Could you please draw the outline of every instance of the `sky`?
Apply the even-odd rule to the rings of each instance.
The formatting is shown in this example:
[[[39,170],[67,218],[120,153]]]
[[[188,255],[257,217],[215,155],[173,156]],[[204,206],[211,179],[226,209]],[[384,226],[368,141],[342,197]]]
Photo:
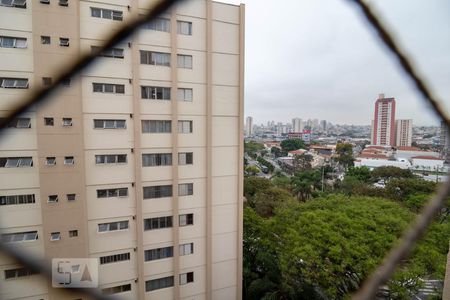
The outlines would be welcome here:
[[[417,94],[415,88],[400,69],[396,60],[385,48],[365,21],[355,4],[348,0],[280,0],[276,1],[260,0],[221,0],[230,3],[246,3],[245,72],[245,116],[252,116],[256,125],[272,120],[285,123],[296,117],[304,119],[323,119],[336,124],[369,125],[373,117],[374,103],[380,93],[396,99],[396,119],[413,119],[413,125],[437,125],[440,121]],[[368,2],[388,26],[422,76],[446,108],[450,111],[450,0],[377,0]]]

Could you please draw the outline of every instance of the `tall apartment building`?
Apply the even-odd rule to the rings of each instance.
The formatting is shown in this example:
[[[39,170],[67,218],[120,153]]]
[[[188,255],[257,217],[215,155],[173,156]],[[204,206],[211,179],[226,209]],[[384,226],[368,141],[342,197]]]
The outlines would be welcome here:
[[[395,98],[385,98],[384,94],[380,94],[378,98],[375,103],[374,119],[372,122],[372,144],[375,145],[391,146],[395,146],[396,139],[395,122]]]
[[[412,119],[400,119],[396,120],[396,146],[411,146],[412,142]]]
[[[440,151],[441,156],[446,162],[450,162],[450,136],[448,128],[444,121],[441,121],[440,132],[440,143],[439,141]]]
[[[67,79],[50,101],[39,107],[33,107],[0,135],[0,232],[2,241],[28,253],[33,260],[46,261],[56,258],[99,258],[99,287],[107,294],[116,294],[126,299],[239,299],[241,295],[242,262],[243,118],[244,7],[203,0],[184,1],[115,48],[101,53],[96,64],[75,77]],[[106,34],[116,30],[127,20],[145,13],[153,0],[0,0],[0,118],[32,87],[49,84],[53,73],[84,52],[95,51],[104,41]],[[0,254],[0,299],[85,299],[81,296],[61,294],[61,289],[52,288],[50,281]]]
[[[246,126],[245,124],[246,128],[245,131],[247,136],[249,136],[253,135],[254,132],[253,125],[254,127],[253,122],[253,118],[250,116],[249,115],[246,119]]]
[[[298,118],[293,118],[292,121],[293,132],[303,132],[304,126],[303,128],[303,123],[302,119]]]

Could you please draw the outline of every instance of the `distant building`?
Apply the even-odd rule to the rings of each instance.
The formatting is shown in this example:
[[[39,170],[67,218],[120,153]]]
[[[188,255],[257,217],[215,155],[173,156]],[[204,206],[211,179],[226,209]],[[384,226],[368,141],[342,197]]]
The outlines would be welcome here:
[[[440,140],[441,156],[446,162],[450,162],[450,137],[448,128],[445,123],[444,121],[441,122],[440,135]]]
[[[291,139],[297,138],[302,140],[306,143],[310,143],[311,141],[311,130],[304,130],[301,132],[296,132],[288,133],[288,138]]]
[[[303,124],[303,120],[299,118],[295,118],[293,119],[292,120],[292,127],[293,132],[302,132],[304,128]]]
[[[400,120],[396,120],[396,146],[411,146],[412,140],[412,119],[398,119]]]
[[[249,115],[246,119],[246,135],[249,136],[253,135],[254,131],[253,130],[253,118],[250,116]]]
[[[394,98],[385,98],[384,94],[380,94],[375,104],[374,120],[372,124],[372,145],[379,145],[394,146],[396,141],[395,140],[395,105],[396,103]]]
[[[439,171],[443,171],[444,164],[444,160],[442,159],[431,156],[414,156],[416,157],[412,157],[412,167],[415,169],[420,170]]]
[[[322,132],[327,132],[327,121],[325,120],[321,120],[320,123],[320,128]]]

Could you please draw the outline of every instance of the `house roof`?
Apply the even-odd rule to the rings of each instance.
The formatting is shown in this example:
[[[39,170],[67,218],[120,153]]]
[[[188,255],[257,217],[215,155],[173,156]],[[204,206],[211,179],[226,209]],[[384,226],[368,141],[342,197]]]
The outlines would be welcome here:
[[[387,156],[380,154],[373,154],[367,153],[363,153],[359,155],[358,158],[372,158],[383,159],[387,159]]]
[[[421,149],[417,147],[407,146],[400,146],[396,149],[398,150],[405,151],[424,151],[422,150]]]
[[[307,152],[307,150],[301,149],[296,149],[298,150],[289,151],[290,154],[303,154]]]
[[[429,160],[438,160],[443,161],[443,159],[437,157],[431,156],[414,156],[416,157],[412,157],[412,159],[416,159]]]

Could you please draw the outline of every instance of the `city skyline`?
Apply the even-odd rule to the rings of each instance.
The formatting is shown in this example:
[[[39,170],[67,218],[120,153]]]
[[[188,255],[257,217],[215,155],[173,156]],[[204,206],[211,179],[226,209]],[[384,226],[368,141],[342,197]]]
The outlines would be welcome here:
[[[302,119],[317,118],[340,124],[370,125],[373,106],[378,94],[383,93],[388,97],[395,97],[399,110],[398,119],[413,119],[416,126],[426,125],[438,126],[439,120],[423,102],[410,82],[399,69],[396,62],[388,53],[364,22],[358,10],[348,1],[283,1],[283,5],[266,1],[243,0],[248,9],[246,28],[246,89],[245,116],[252,116],[255,124],[266,123],[271,120],[284,122],[297,117]],[[423,2],[416,1],[379,1],[370,3],[389,27],[439,99],[450,109],[450,88],[445,79],[450,77],[449,39],[450,21],[446,15],[450,8],[450,3],[438,0],[431,6]],[[297,12],[292,15],[285,12]]]

